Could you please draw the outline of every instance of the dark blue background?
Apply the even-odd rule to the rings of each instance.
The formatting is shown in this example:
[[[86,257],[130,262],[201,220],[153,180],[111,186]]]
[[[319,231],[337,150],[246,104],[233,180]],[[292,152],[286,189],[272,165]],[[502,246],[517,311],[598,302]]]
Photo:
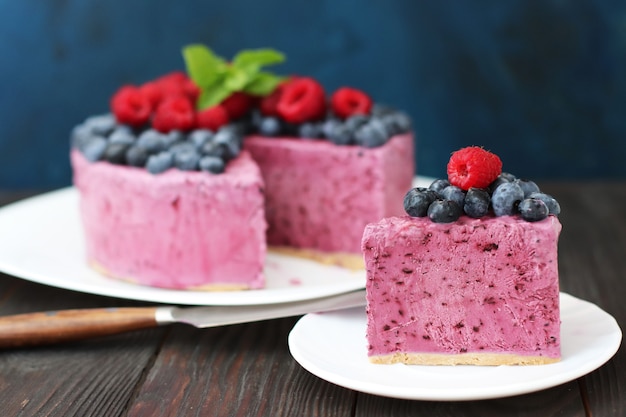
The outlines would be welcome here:
[[[109,96],[123,83],[139,83],[174,69],[182,69],[181,46],[201,41],[226,58],[243,48],[273,47],[286,53],[288,61],[275,70],[284,74],[296,73],[314,76],[330,91],[344,84],[367,90],[375,100],[405,109],[412,116],[418,136],[417,165],[421,175],[442,176],[451,151],[466,145],[481,145],[501,155],[505,170],[533,179],[626,178],[626,3],[621,1],[491,0],[433,2],[409,0],[242,1],[100,0],[0,0],[0,188],[53,188],[68,185],[72,177],[67,159],[69,130],[88,115],[107,112]]]

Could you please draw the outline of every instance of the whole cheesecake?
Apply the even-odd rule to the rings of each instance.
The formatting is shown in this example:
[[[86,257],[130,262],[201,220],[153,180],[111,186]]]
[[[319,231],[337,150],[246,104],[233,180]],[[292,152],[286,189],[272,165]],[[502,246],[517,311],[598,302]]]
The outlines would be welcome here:
[[[561,210],[555,200],[539,191],[535,183],[515,179],[509,174],[501,175],[498,169],[487,168],[487,189],[476,189],[469,184],[466,191],[447,180],[435,181],[430,189],[411,189],[404,200],[407,215],[387,218],[366,226],[362,243],[367,272],[367,327],[368,355],[371,362],[429,365],[527,365],[552,363],[560,360],[560,336],[558,242],[561,225],[556,215]],[[463,164],[461,171],[482,170],[484,151],[471,148],[477,154]]]
[[[112,95],[109,113],[89,117],[72,131],[71,156],[75,184],[78,189],[89,264],[99,271],[110,276],[150,286],[184,289],[230,290],[264,288],[263,268],[269,241],[272,249],[352,268],[364,268],[359,244],[365,224],[402,212],[401,198],[414,177],[414,141],[408,117],[400,111],[374,103],[363,91],[345,86],[328,95],[319,82],[311,77],[279,77],[260,68],[281,62],[284,58],[277,50],[245,50],[227,62],[202,45],[190,45],[182,50],[188,73],[172,72],[139,85],[123,85]]]

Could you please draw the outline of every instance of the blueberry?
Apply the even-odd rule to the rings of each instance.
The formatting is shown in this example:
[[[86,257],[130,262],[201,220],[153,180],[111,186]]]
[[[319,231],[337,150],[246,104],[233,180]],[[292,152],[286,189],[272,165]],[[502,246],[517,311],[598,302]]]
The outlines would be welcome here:
[[[372,148],[381,146],[385,144],[388,138],[388,134],[383,124],[377,119],[372,119],[370,122],[362,126],[355,131],[354,137],[357,144],[367,148]]]
[[[559,215],[561,211],[560,205],[557,200],[553,197],[547,194],[540,192],[529,194],[529,198],[538,199],[544,202],[549,210],[549,214]]]
[[[347,118],[344,123],[347,128],[354,132],[360,128],[362,126],[368,123],[370,119],[368,116],[360,114],[356,114]]]
[[[522,179],[515,179],[514,182],[518,184],[520,186],[524,193],[525,198],[528,198],[529,195],[533,193],[541,191],[539,189],[539,188],[536,183],[530,180]]]
[[[260,134],[264,136],[273,137],[281,135],[281,123],[278,118],[274,117],[263,117],[259,123],[258,128]]]
[[[462,209],[455,201],[449,200],[443,200],[439,199],[431,203],[427,210],[427,214],[430,219],[434,222],[439,223],[448,223],[456,221],[460,217],[462,213]]]
[[[149,172],[153,174],[157,174],[165,171],[173,166],[173,156],[171,152],[165,151],[149,156],[149,157],[146,163],[146,168]]]
[[[225,147],[227,151],[226,158],[227,160],[231,159],[235,157],[239,154],[241,147],[241,143],[243,138],[236,130],[225,127],[222,128],[215,134],[213,139],[216,144],[221,145]]]
[[[337,145],[349,145],[353,143],[354,136],[352,131],[345,125],[339,121],[333,120],[325,123],[323,127],[324,134],[328,139],[331,142]]]
[[[131,129],[126,126],[119,126],[110,134],[109,139],[109,143],[118,143],[123,144],[130,145],[134,143],[136,139]]]
[[[493,193],[494,190],[500,185],[506,182],[511,182],[515,180],[517,178],[511,174],[504,172],[502,172],[488,187],[490,192]]]
[[[177,130],[173,130],[165,134],[166,140],[166,144],[169,144],[182,141],[185,139],[185,134],[181,131]]]
[[[378,103],[374,103],[371,109],[371,114],[376,117],[381,117],[386,115],[395,113],[396,111],[393,107],[386,105]]]
[[[84,121],[84,124],[89,130],[92,134],[103,136],[107,136],[114,130],[117,125],[117,122],[113,114],[106,114],[102,115],[91,116]]]
[[[182,152],[196,151],[196,148],[194,144],[190,141],[179,141],[177,142],[172,144],[167,150],[168,150],[175,155],[176,154]]]
[[[188,150],[184,150],[174,153],[174,165],[179,169],[185,171],[189,171],[198,170],[199,162],[201,158],[200,154],[194,149],[190,149]]]
[[[201,149],[201,154],[205,156],[212,156],[217,157],[221,159],[227,159],[228,153],[228,149],[223,145],[212,141],[208,141]]]
[[[518,208],[521,216],[524,220],[531,222],[543,220],[548,216],[549,212],[547,205],[541,200],[532,198],[528,198],[521,201]]]
[[[451,185],[447,179],[437,179],[432,182],[428,188],[433,191],[434,191],[440,194],[441,190]]]
[[[323,136],[322,125],[318,123],[306,122],[308,123],[303,123],[299,125],[298,130],[298,136],[302,138],[306,138],[313,139],[321,138]]]
[[[188,136],[189,141],[194,144],[195,147],[199,150],[209,141],[213,138],[213,132],[208,129],[200,129],[192,131]]]
[[[108,144],[107,140],[103,137],[97,136],[93,136],[83,145],[82,152],[86,159],[92,162],[94,162],[102,158],[106,149]]]
[[[517,207],[520,201],[524,199],[524,193],[520,186],[514,182],[505,182],[497,187],[493,192],[492,197],[492,206],[496,216],[512,215],[517,213]]]
[[[148,159],[149,154],[146,149],[138,146],[131,146],[127,150],[125,155],[126,159],[128,165],[136,167],[144,167]]]
[[[488,214],[489,210],[490,200],[490,195],[486,190],[477,188],[470,188],[466,194],[465,200],[463,208],[464,212],[470,217],[475,218],[479,218],[484,216]]]
[[[123,143],[111,143],[109,142],[103,155],[102,158],[107,161],[114,164],[122,165],[126,164],[126,152],[130,145]]]
[[[152,154],[160,152],[165,150],[167,140],[165,135],[153,129],[148,129],[140,134],[137,140],[137,145],[142,147]]]
[[[408,132],[411,130],[411,121],[408,115],[401,112],[392,112],[381,117],[381,122],[386,126],[388,131],[391,136]]]
[[[444,199],[449,200],[455,201],[460,208],[464,207],[465,196],[465,192],[461,188],[451,185],[441,190],[440,194]]]
[[[417,187],[408,191],[405,195],[403,203],[404,204],[404,208],[407,214],[412,217],[425,217],[428,211],[428,207],[438,198],[438,194],[431,190],[421,187]]]
[[[83,124],[81,124],[74,127],[70,135],[70,142],[72,147],[78,149],[82,151],[89,142],[92,137],[92,135],[89,128]]]
[[[199,167],[202,171],[206,171],[211,172],[217,174],[224,172],[225,166],[224,161],[220,158],[213,156],[205,156],[200,159],[199,163]]]

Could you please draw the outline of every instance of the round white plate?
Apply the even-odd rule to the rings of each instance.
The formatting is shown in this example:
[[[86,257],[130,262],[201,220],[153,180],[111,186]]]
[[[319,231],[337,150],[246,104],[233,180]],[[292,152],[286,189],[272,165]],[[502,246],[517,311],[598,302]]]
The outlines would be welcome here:
[[[267,283],[266,288],[258,290],[213,292],[163,289],[138,285],[105,277],[90,269],[85,260],[84,243],[78,208],[78,191],[74,188],[65,188],[11,204],[0,209],[0,271],[28,280],[56,287],[88,293],[130,299],[162,303],[196,305],[243,305],[276,303],[302,300],[337,294],[361,288],[365,286],[365,272],[325,265],[299,258],[276,254],[268,254],[264,271]]]
[[[598,368],[610,359],[617,351],[621,343],[622,333],[615,319],[595,305],[561,292],[561,335],[562,361],[553,364],[529,366],[424,366],[397,364],[389,365],[373,364],[368,361],[366,345],[366,317],[364,308],[360,308],[317,314],[309,314],[300,319],[289,335],[289,348],[295,360],[314,375],[341,386],[366,393],[403,399],[452,401],[496,398],[527,393],[548,388],[573,380]]]

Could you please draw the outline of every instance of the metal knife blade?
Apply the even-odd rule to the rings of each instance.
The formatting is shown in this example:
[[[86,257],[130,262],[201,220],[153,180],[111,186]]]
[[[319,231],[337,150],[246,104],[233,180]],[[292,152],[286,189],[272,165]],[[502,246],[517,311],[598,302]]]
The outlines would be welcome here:
[[[185,308],[173,307],[159,307],[155,314],[156,320],[159,325],[174,323],[185,323],[200,328],[213,327],[248,322],[259,321],[283,317],[295,316],[313,312],[330,311],[365,305],[365,289],[353,292],[307,300],[266,305],[226,306],[213,306]]]
[[[110,335],[175,323],[186,323],[200,328],[211,327],[300,315],[312,312],[328,311],[365,305],[365,289],[353,292],[307,300],[265,305],[230,306],[180,307],[169,306],[157,307],[105,308],[51,311],[0,317],[0,348],[10,348],[57,343]]]

